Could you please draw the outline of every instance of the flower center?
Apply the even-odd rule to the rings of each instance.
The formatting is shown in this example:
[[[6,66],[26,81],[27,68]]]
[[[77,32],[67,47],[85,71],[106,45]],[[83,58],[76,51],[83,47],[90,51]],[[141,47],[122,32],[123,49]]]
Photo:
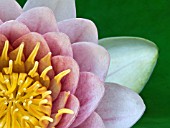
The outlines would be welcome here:
[[[34,60],[37,54],[41,43],[37,43],[35,47],[24,63],[23,59],[24,55],[23,52],[24,46],[24,42],[16,49],[8,54],[9,42],[5,41],[4,47],[0,59],[0,115],[0,127],[15,128],[34,128],[32,127],[41,128],[45,128],[48,126],[49,122],[53,122],[53,119],[51,118],[52,100],[51,93],[53,92],[47,88],[50,86],[50,79],[47,74],[52,68],[52,66],[49,66],[44,69],[41,74],[37,73],[39,62]],[[60,80],[71,71],[68,69],[55,76],[56,83],[60,84]],[[59,110],[55,118],[58,120],[63,113],[73,114],[73,111],[68,109],[62,108],[64,109]],[[51,57],[51,52],[44,57],[45,58]]]

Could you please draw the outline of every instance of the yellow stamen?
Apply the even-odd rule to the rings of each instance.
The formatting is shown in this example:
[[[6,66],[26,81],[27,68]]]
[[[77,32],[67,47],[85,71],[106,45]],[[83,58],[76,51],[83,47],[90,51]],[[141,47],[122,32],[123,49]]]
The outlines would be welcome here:
[[[9,41],[7,40],[6,39],[5,43],[1,56],[1,60],[8,60],[9,59],[8,54],[9,45]]]
[[[7,68],[3,68],[3,69],[6,74],[11,74],[12,73],[13,65],[13,61],[11,59],[9,62],[9,67]]]
[[[60,83],[62,78],[71,72],[71,71],[72,70],[68,69],[66,70],[65,70],[60,73],[56,76],[53,78],[56,80],[57,84],[62,84]]]
[[[21,65],[22,63],[22,58],[24,46],[24,43],[22,43],[19,48],[18,55],[17,55],[15,63]]]
[[[53,123],[53,118],[51,118],[52,104],[52,91],[47,88],[54,83],[54,85],[60,86],[59,93],[61,89],[61,79],[69,73],[72,71],[69,69],[62,72],[57,75],[51,80],[47,74],[52,69],[51,62],[51,51],[39,61],[35,61],[36,56],[40,47],[40,43],[38,42],[33,50],[25,62],[25,57],[23,52],[24,48],[24,43],[21,43],[20,46],[8,54],[9,45],[9,41],[5,41],[4,47],[0,59],[0,116],[0,127],[9,128],[34,128],[32,127],[39,128],[47,128],[49,123]],[[75,114],[72,110],[64,108],[59,110],[54,119],[59,122],[63,114]],[[64,98],[62,99],[65,104],[71,92],[66,92]],[[38,65],[41,64],[41,67]]]
[[[61,119],[61,116],[64,114],[75,114],[73,113],[75,112],[70,109],[64,108],[57,111],[59,112],[55,115],[55,119],[57,123],[58,125],[58,123]]]
[[[26,68],[26,72],[27,72],[33,67],[35,60],[35,58],[38,52],[40,46],[40,42],[38,42],[33,50],[27,59],[25,63]]]
[[[34,65],[33,69],[29,71],[28,75],[30,75],[31,77],[35,77],[39,74],[36,72],[38,68],[38,64],[39,64],[37,60],[34,64]]]
[[[27,75],[26,73],[21,73],[19,74],[18,85],[22,85],[24,82]]]
[[[47,77],[47,73],[51,70],[52,70],[52,66],[50,66],[48,67],[41,73],[40,77],[44,79],[42,80],[44,80],[48,79],[49,80],[48,78],[50,77]]]

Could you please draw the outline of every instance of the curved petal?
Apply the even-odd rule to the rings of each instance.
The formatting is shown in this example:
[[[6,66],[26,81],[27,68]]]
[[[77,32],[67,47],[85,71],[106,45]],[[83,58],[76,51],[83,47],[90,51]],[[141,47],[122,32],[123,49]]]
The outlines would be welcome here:
[[[109,66],[110,61],[108,52],[102,47],[96,44],[91,43],[87,42],[80,42],[78,43],[72,44],[73,52],[74,59],[76,60],[80,67],[80,71],[84,71],[91,72],[98,76],[102,81],[104,81],[107,74],[107,73]]]
[[[104,87],[103,82],[100,81],[98,77],[97,77],[93,74],[89,72],[82,72],[81,71],[78,86],[75,95],[79,100],[80,102],[80,110],[76,119],[72,125],[70,126],[75,127],[76,127],[86,120],[96,108],[98,105],[100,101],[103,96],[104,92]]]
[[[16,48],[23,42],[24,42],[24,54],[26,58],[28,57],[36,45],[38,41],[39,43],[40,41],[40,47],[37,54],[36,59],[37,60],[39,60],[50,52],[50,50],[47,44],[47,43],[43,37],[43,36],[37,33],[33,32],[32,32],[30,33],[29,33],[21,37],[15,41],[12,45],[15,49]]]
[[[93,112],[82,124],[75,128],[105,128],[104,124],[100,116],[95,112]]]
[[[41,34],[44,34],[48,32],[57,32],[58,30],[57,24],[53,13],[49,8],[45,7],[36,7],[38,8],[34,8],[21,14],[17,19],[17,21],[24,23],[30,30],[30,31],[35,32],[37,32]]]
[[[14,0],[0,0],[0,19],[4,22],[10,20],[14,20],[22,13],[22,9],[18,3]]]
[[[128,128],[130,127],[137,122],[140,117],[141,117],[145,110],[145,106],[142,99],[141,98],[138,94],[127,88],[113,83],[106,83],[105,86],[105,94],[101,102],[96,111],[101,117],[103,120],[106,127],[107,128]]]
[[[22,23],[21,23],[17,21],[6,21],[8,22],[4,22],[1,26],[0,24],[0,33],[4,34],[8,39],[10,42],[11,43],[12,43],[17,39],[22,36],[30,32],[27,26]]]
[[[149,41],[141,38],[131,37],[118,37],[116,38],[111,38],[103,39],[99,41],[99,44],[103,46],[107,49],[110,54],[111,58],[111,61],[109,70],[108,75],[106,79],[106,82],[114,82],[125,86],[137,92],[141,91],[148,80],[155,66],[158,56],[158,50],[156,46],[156,45]]]
[[[74,114],[70,115],[72,114],[68,114],[64,115],[63,116],[61,120],[57,126],[55,127],[58,128],[69,128],[71,124],[72,124],[76,117],[78,113],[80,105],[79,101],[76,96],[72,95],[70,95],[68,99],[67,103],[65,107],[66,108],[70,109],[74,111]]]
[[[71,41],[71,43],[79,42],[84,41],[89,42],[98,43],[98,33],[97,29],[95,25],[92,21],[86,19],[76,18],[75,19],[71,19],[59,22],[58,24],[59,30],[60,31],[68,35]]]
[[[46,0],[28,0],[25,5],[23,9],[25,11],[35,7],[40,7],[45,6],[50,8],[54,13],[57,20],[57,21],[61,21],[66,19],[75,18],[76,18],[76,11],[75,4],[75,0],[50,0],[50,2]]]
[[[53,57],[52,58],[52,65],[56,74],[57,74],[65,70],[69,69],[72,71],[64,78],[63,78],[61,82],[62,86],[62,91],[70,91],[72,95],[73,94],[74,94],[77,87],[77,86],[79,79],[79,69],[78,65],[74,59],[70,57],[62,56],[55,56]]]
[[[51,51],[53,56],[60,55],[73,57],[73,54],[71,44],[69,39],[68,36],[63,33],[49,32],[45,34],[44,37],[47,42],[49,47]]]

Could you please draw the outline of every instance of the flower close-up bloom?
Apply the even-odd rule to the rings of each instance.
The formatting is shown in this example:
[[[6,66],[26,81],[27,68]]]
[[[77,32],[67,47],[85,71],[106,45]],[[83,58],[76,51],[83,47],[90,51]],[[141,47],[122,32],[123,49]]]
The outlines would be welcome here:
[[[18,3],[14,0],[0,0],[0,104],[0,127],[3,128],[106,128],[127,128],[132,126],[138,121],[145,111],[145,105],[142,99],[138,94],[143,88],[150,76],[156,63],[158,54],[157,47],[150,41],[141,38],[133,37],[115,37],[98,40],[98,32],[94,23],[88,19],[76,18],[75,0],[28,0],[22,9]]]

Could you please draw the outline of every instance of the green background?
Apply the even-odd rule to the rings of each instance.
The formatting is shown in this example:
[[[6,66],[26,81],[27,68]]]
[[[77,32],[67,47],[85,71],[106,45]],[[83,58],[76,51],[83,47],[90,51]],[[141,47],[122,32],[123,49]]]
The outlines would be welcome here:
[[[138,122],[133,128],[170,128],[170,67],[170,8],[170,0],[76,0],[77,10],[77,17],[80,17],[90,19],[95,22],[98,28],[99,32],[99,38],[118,36],[133,36],[142,37],[150,40],[156,43],[159,48],[159,53],[160,51],[158,62],[156,67],[151,78],[140,95],[141,95],[144,100],[147,107],[146,111],[143,117]],[[20,4],[24,4],[25,0],[20,0]]]

